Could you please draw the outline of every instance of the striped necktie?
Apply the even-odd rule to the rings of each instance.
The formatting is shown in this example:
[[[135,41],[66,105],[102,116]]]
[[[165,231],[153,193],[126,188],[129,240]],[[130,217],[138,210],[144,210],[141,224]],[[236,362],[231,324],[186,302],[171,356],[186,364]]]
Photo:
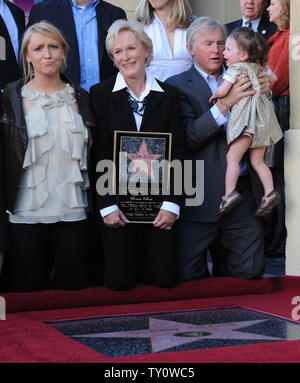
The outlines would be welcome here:
[[[252,28],[252,22],[251,21],[247,21],[245,24],[247,28],[253,29]]]

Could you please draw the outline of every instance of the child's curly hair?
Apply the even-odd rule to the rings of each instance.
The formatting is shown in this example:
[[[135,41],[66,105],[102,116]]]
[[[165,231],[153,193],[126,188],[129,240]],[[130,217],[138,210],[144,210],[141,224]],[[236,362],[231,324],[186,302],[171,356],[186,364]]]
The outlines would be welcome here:
[[[249,28],[244,27],[240,27],[233,30],[229,37],[235,40],[240,50],[248,53],[248,58],[246,62],[258,63],[264,67],[268,58],[269,46],[265,42],[264,38],[260,33],[256,32]]]

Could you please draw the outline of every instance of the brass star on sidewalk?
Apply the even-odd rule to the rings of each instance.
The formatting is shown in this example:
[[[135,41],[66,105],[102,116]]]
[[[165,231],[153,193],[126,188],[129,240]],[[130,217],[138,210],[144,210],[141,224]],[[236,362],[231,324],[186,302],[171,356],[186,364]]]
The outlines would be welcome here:
[[[185,323],[159,319],[149,318],[149,329],[104,333],[98,333],[72,336],[75,338],[151,338],[152,352],[154,353],[169,349],[178,346],[205,339],[224,339],[231,340],[235,339],[244,340],[254,340],[277,341],[281,341],[280,337],[267,336],[244,331],[237,331],[241,329],[245,329],[250,326],[267,321],[268,319],[211,324],[206,324],[196,325]]]

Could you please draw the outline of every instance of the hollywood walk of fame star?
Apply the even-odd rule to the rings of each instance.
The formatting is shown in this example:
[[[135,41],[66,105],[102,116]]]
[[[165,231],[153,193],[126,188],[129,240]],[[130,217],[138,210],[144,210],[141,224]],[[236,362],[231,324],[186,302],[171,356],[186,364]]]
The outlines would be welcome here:
[[[143,171],[149,178],[150,176],[151,181],[155,181],[155,176],[153,170],[153,162],[159,159],[163,154],[152,154],[148,151],[145,140],[143,140],[138,153],[127,153],[127,156],[131,161],[130,165],[129,165],[131,173],[129,180],[130,180],[138,175],[140,176]]]
[[[267,321],[269,319],[233,322],[212,324],[207,324],[195,325],[187,323],[177,322],[152,318],[149,318],[149,329],[104,333],[97,333],[71,336],[75,338],[151,338],[152,352],[154,353],[169,349],[178,346],[205,339],[226,339],[230,340],[234,339],[243,340],[250,340],[281,341],[280,337],[267,336],[238,330],[260,323]]]

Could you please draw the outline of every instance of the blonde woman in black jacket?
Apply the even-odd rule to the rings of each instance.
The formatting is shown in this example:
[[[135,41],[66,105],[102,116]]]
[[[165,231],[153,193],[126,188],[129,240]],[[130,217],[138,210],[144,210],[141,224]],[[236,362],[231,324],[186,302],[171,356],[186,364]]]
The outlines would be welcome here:
[[[89,106],[88,94],[60,75],[64,68],[68,49],[66,41],[58,30],[49,23],[41,22],[30,26],[24,34],[21,50],[25,79],[6,85],[2,99],[1,136],[1,175],[0,206],[1,210],[0,219],[1,228],[0,250],[10,250],[10,290],[15,291],[33,291],[48,288],[50,273],[54,271],[53,287],[61,289],[80,289],[86,286],[87,229],[86,224],[89,205],[88,191],[89,187],[89,179],[87,169],[90,141],[89,127],[93,126],[93,118]],[[10,241],[8,241],[7,228],[9,229]]]

